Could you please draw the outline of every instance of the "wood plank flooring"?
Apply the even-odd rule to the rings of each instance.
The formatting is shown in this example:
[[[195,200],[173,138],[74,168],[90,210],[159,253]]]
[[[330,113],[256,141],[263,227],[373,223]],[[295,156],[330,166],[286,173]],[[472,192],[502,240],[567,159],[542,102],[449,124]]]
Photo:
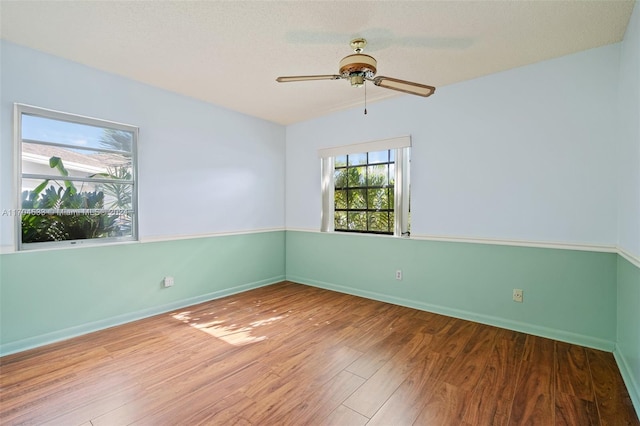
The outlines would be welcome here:
[[[0,358],[0,425],[36,424],[97,426],[106,425],[339,425],[640,425],[612,354],[565,343],[293,283],[283,282],[24,352]]]

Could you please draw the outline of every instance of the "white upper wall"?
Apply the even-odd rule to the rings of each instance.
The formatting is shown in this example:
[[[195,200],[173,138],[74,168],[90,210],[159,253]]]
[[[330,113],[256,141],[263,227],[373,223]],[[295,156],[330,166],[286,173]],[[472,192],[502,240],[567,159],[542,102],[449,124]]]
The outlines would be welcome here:
[[[636,3],[621,46],[621,53],[619,85],[619,117],[620,139],[618,155],[618,244],[620,248],[640,259],[640,6]]]
[[[615,246],[616,242],[616,185],[615,122],[619,53],[620,45],[611,45],[441,88],[430,99],[406,96],[369,105],[367,116],[360,107],[287,127],[286,160],[286,229],[318,230],[320,225],[320,165],[316,152],[320,148],[411,134],[413,143],[411,170],[412,235],[502,239]],[[342,84],[339,82],[324,81],[297,84],[316,84],[320,91],[323,84]]]
[[[17,102],[135,125],[140,128],[138,151],[139,202],[139,231],[141,239],[157,238],[277,228],[284,228],[284,149],[285,127],[159,89],[7,42],[1,41],[0,49],[2,61],[0,88],[0,210],[17,209],[13,170],[13,103]],[[14,246],[14,217],[0,216],[0,244],[6,252]]]
[[[369,105],[366,117],[361,107],[286,127],[286,186],[285,181],[285,128],[280,126],[158,89],[3,41],[0,104],[0,210],[16,208],[13,176],[12,104],[16,101],[140,126],[139,159],[140,233],[142,239],[283,227],[286,187],[286,226],[290,229],[320,229],[320,173],[317,149],[408,134],[413,138],[412,179],[412,234],[421,235],[508,239],[584,244],[619,245],[632,254],[640,254],[640,149],[638,119],[638,11],[636,7],[624,42],[441,88],[429,99],[406,96]],[[0,244],[6,249],[14,244],[14,225],[12,217],[0,217]],[[326,81],[300,84],[335,84],[342,83]],[[617,139],[622,139],[617,152],[614,148]]]

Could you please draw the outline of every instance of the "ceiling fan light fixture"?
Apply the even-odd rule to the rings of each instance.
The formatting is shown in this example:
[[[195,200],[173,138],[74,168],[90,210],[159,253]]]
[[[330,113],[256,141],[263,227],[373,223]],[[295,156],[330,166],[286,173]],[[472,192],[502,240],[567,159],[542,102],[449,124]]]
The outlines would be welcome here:
[[[365,79],[365,75],[362,73],[353,73],[349,75],[349,77],[350,83],[352,87],[361,87],[364,85]]]

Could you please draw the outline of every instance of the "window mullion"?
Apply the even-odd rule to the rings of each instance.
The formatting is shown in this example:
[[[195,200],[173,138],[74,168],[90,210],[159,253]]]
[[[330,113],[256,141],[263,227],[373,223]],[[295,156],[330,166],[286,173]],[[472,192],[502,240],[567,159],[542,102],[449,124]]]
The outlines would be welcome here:
[[[30,174],[26,173],[22,175],[22,179],[38,179],[56,181],[60,180],[65,181],[92,183],[124,184],[133,185],[134,181],[133,180],[119,179],[97,178],[88,178],[73,176],[68,176],[36,174]]]

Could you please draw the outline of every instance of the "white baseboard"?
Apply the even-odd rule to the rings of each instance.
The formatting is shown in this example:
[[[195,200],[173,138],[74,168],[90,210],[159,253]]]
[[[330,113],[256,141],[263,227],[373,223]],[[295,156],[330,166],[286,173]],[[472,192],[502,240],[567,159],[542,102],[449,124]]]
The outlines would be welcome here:
[[[637,415],[640,419],[640,382],[638,382],[639,378],[634,376],[632,370],[624,356],[620,352],[617,344],[613,353],[615,359],[633,404]]]
[[[511,320],[503,318],[426,303],[352,288],[297,276],[288,275],[286,279],[290,281],[371,299],[426,311],[507,329],[579,345],[609,352],[613,351],[615,342],[590,336],[570,332]]]

